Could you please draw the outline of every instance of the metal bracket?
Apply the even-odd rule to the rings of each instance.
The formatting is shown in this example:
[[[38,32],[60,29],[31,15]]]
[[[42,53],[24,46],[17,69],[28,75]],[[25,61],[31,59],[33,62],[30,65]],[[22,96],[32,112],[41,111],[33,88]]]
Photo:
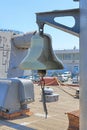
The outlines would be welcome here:
[[[80,0],[74,0],[72,1],[78,2]]]
[[[79,11],[80,13],[79,9],[71,9],[67,10],[59,10],[48,12],[46,12],[36,13],[36,21],[39,27],[39,33],[42,34],[43,32],[44,25],[46,24],[56,28],[72,34],[79,37],[80,27],[80,15]],[[69,27],[56,22],[54,20],[55,17],[65,17],[66,16],[70,16],[74,17],[75,21],[75,25],[73,27]]]

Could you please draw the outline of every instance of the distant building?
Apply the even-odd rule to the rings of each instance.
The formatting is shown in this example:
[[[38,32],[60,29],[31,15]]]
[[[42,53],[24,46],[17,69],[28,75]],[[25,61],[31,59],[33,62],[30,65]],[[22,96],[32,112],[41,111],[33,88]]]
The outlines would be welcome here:
[[[71,71],[73,73],[79,73],[79,49],[73,48],[74,49],[60,50],[55,50],[55,53],[60,60],[62,60],[63,64],[64,64],[64,69],[67,70]]]

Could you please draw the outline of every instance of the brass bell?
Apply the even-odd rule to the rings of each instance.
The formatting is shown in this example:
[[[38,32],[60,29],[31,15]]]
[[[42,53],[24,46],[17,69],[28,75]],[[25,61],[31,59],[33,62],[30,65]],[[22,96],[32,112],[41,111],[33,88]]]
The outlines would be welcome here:
[[[29,50],[28,49],[28,54],[26,56],[20,64],[20,66],[19,64],[20,69],[27,70],[27,69],[34,70],[50,70],[59,69],[63,69],[63,65],[61,61],[57,58],[53,51],[51,43],[51,37],[49,35],[45,34],[41,35],[37,33],[37,35],[36,33],[33,37],[32,35],[31,42],[31,46]]]

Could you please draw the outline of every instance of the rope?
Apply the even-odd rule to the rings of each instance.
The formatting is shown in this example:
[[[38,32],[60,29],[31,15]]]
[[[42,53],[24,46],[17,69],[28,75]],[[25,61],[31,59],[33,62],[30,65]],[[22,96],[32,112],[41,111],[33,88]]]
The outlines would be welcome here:
[[[40,81],[42,92],[42,97],[43,101],[42,99],[43,103],[43,106],[45,114],[45,118],[47,118],[48,113],[46,103],[46,99],[44,90],[45,84],[45,79],[44,81],[43,76]]]
[[[66,85],[64,84],[59,80],[58,79],[57,77],[54,77],[54,80],[44,85],[49,85],[53,83],[55,79],[56,81],[59,86],[58,85],[59,89],[60,89],[64,92],[73,97],[75,97],[75,95],[74,95],[69,92],[68,92],[62,88],[62,86],[66,86],[67,85],[67,86],[68,87],[73,90],[75,90],[75,91],[77,90],[71,87],[69,87],[69,85],[68,83],[68,85],[66,84]],[[72,86],[74,85],[70,85],[71,86]],[[44,82],[45,82],[45,81],[44,80]],[[40,84],[41,84],[41,83],[40,82]],[[43,91],[43,90],[42,89],[42,91]]]
[[[60,89],[64,92],[73,97],[74,97],[76,96],[68,92],[61,87],[61,83],[62,85],[61,81],[58,80],[56,76],[55,79],[59,85],[59,89]],[[75,89],[73,88],[73,90],[77,90]],[[69,86],[69,88],[70,88],[70,87]]]

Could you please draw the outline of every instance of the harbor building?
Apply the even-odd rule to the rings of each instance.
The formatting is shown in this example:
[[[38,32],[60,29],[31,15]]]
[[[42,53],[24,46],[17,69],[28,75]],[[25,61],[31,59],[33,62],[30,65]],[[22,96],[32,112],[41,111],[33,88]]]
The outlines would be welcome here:
[[[74,47],[73,49],[69,49],[59,50],[55,50],[55,53],[59,59],[63,62],[64,66],[64,69],[72,72],[73,73],[79,73],[79,49],[77,49]]]

